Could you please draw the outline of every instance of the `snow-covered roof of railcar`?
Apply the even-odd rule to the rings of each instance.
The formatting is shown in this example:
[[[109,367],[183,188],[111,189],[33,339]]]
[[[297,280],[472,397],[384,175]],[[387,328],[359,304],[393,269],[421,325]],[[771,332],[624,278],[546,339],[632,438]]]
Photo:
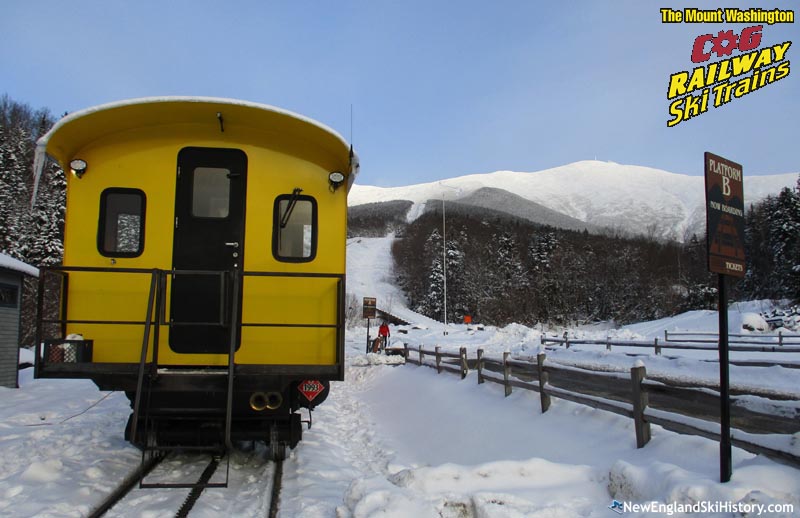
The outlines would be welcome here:
[[[209,122],[217,123],[217,113],[222,113],[224,124],[241,124],[255,128],[272,126],[277,121],[292,126],[344,156],[351,157],[347,174],[349,187],[353,182],[358,171],[358,159],[342,136],[330,127],[307,117],[274,106],[226,98],[179,96],[141,98],[119,101],[88,108],[68,115],[57,122],[50,131],[38,140],[34,159],[35,198],[39,180],[48,155],[55,159],[64,169],[81,147],[107,134],[137,127],[178,123]]]

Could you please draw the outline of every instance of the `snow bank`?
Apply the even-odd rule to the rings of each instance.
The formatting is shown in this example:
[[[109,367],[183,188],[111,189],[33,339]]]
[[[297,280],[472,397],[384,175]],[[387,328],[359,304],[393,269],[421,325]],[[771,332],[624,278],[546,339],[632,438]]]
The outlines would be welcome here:
[[[377,477],[368,480],[355,482],[349,489],[345,499],[350,516],[357,518],[379,515],[383,516],[448,517],[491,516],[495,517],[514,516],[533,516],[539,513],[549,515],[555,513],[559,516],[586,516],[597,510],[596,502],[607,501],[606,476],[588,466],[575,466],[553,463],[540,458],[523,461],[509,461],[489,463],[473,467],[469,467],[453,464],[404,470],[387,478]]]
[[[729,484],[720,484],[714,478],[686,470],[669,463],[656,462],[645,465],[637,465],[620,460],[612,467],[609,478],[609,490],[615,500],[634,502],[660,502],[673,505],[698,506],[710,503],[747,504],[753,506],[781,503],[791,505],[800,511],[800,489],[794,469],[781,466],[767,466],[760,460],[747,462],[736,470]],[[790,517],[798,514],[776,512],[768,515]],[[726,512],[704,514],[716,516],[732,516]]]
[[[355,356],[350,359],[350,366],[388,365],[398,365],[406,363],[404,357],[400,355],[388,355],[382,354],[371,353],[363,355]]]
[[[769,326],[766,321],[761,315],[754,313],[743,313],[741,317],[741,328],[747,331],[753,331],[764,332],[769,331]]]

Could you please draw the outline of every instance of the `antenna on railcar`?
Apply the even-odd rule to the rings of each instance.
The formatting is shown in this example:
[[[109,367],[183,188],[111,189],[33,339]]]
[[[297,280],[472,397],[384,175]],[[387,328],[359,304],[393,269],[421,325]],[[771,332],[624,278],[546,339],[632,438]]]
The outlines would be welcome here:
[[[353,120],[353,105],[351,102],[350,111],[350,135],[349,162],[350,172],[352,173],[354,169],[354,153],[353,130],[354,125]],[[355,169],[358,169],[358,164],[355,164]]]

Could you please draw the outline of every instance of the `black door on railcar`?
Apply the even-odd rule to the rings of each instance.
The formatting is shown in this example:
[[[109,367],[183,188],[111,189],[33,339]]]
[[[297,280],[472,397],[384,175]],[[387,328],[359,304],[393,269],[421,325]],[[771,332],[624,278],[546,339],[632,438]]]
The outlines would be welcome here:
[[[244,256],[245,204],[247,172],[247,156],[242,150],[234,149],[188,147],[179,151],[176,190],[175,213],[176,217],[173,247],[173,269],[177,271],[173,276],[171,290],[169,343],[172,350],[181,353],[224,353],[229,351],[231,325],[238,325],[241,321],[241,290],[236,305],[238,312],[232,316],[232,272],[242,268]]]

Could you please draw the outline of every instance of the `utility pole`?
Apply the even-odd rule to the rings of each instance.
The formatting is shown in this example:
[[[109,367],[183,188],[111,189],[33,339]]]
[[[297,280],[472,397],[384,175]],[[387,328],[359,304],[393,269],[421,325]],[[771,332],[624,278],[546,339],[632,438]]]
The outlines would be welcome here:
[[[447,259],[446,236],[446,223],[445,200],[444,190],[442,190],[442,214],[443,212],[442,227],[443,253],[443,322],[445,326],[444,334],[447,335]],[[460,195],[461,189],[444,185],[440,180],[440,187],[446,187],[455,190],[457,195]]]
[[[442,227],[443,253],[443,322],[445,326],[444,334],[447,335],[446,325],[447,327],[447,264],[446,241],[446,223],[445,206],[444,191],[442,191],[442,210],[443,214]]]

